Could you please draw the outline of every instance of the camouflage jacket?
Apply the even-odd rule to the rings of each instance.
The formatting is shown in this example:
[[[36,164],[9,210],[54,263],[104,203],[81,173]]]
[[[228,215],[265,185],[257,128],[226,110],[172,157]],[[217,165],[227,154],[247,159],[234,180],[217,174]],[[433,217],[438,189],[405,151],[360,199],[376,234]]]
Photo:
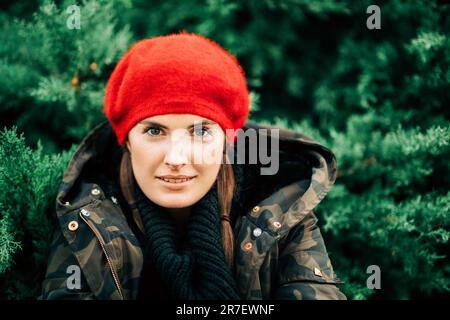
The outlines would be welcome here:
[[[234,225],[236,261],[235,276],[242,299],[346,299],[345,295],[335,286],[340,282],[333,270],[313,210],[324,197],[334,182],[336,175],[336,160],[331,151],[305,136],[289,130],[279,129],[279,146],[280,150],[279,171],[274,177],[260,176],[263,180],[252,183],[265,188],[247,190],[246,193],[253,195],[244,212],[237,219]],[[93,130],[80,144],[68,165],[56,198],[56,215],[59,223],[53,239],[46,275],[42,287],[42,299],[99,299],[106,300],[136,299],[143,262],[143,255],[138,239],[125,213],[123,198],[117,188],[117,165],[111,165],[115,156],[120,150],[110,125],[106,121]],[[308,176],[301,178],[294,178],[302,163],[307,168]],[[271,127],[248,122],[244,129],[251,128],[258,129]],[[77,274],[81,277],[79,282],[71,282]]]

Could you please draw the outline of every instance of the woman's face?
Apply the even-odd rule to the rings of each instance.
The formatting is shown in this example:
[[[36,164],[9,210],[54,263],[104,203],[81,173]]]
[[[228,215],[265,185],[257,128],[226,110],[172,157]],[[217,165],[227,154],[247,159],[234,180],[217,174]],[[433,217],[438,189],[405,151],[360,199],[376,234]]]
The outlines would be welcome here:
[[[136,124],[129,133],[126,145],[131,154],[132,167],[136,181],[146,196],[153,202],[165,208],[185,208],[191,206],[202,198],[209,190],[216,180],[222,161],[225,139],[225,135],[221,127],[216,123],[208,119],[193,114],[167,114],[149,117]]]

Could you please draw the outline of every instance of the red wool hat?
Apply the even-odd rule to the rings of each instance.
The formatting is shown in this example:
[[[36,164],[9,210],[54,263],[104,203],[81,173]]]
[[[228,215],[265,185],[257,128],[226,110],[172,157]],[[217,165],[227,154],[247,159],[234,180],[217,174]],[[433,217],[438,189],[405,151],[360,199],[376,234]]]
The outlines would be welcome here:
[[[249,94],[243,69],[231,54],[211,40],[197,34],[180,33],[143,40],[135,43],[117,64],[107,84],[104,100],[104,111],[116,134],[118,142],[122,145],[129,131],[141,120],[156,115],[179,113],[195,114],[217,122],[223,130],[242,128],[246,121],[249,113]],[[234,143],[236,135],[228,135],[230,142]]]

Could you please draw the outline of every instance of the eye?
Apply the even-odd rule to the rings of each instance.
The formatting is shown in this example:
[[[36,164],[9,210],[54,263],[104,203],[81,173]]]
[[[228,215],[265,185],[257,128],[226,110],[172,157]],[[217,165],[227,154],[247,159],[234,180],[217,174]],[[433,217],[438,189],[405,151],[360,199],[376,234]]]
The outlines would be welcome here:
[[[161,132],[161,128],[155,127],[150,127],[145,130],[146,134],[150,135],[151,136],[158,136]]]
[[[194,135],[198,137],[205,137],[211,134],[209,129],[205,127],[200,127],[202,128],[196,129],[194,131]]]

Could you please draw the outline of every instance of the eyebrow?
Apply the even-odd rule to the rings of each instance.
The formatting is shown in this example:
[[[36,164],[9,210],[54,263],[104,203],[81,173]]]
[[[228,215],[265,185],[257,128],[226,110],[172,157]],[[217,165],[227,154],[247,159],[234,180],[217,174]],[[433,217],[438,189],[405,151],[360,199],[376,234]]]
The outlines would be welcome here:
[[[208,125],[208,124],[212,125],[217,124],[216,122],[204,119],[204,120],[195,121],[195,122],[187,127],[189,129],[195,126],[196,125]],[[168,129],[168,127],[156,122],[148,120],[144,120],[138,123],[141,124],[158,127],[165,129]]]

